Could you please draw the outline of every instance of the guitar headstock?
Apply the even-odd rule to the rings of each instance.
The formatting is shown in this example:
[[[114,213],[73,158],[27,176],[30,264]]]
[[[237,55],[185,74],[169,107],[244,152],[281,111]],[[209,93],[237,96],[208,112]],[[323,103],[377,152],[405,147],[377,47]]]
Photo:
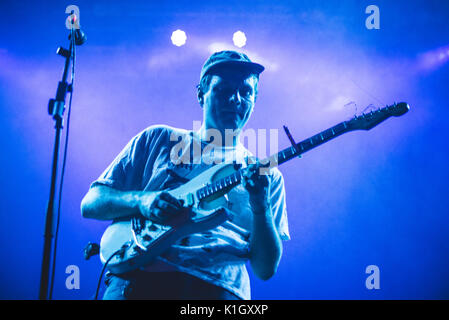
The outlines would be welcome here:
[[[410,108],[408,104],[404,102],[400,102],[368,113],[357,116],[350,120],[346,122],[349,128],[353,130],[369,130],[376,126],[387,119],[392,116],[398,117],[408,112]]]

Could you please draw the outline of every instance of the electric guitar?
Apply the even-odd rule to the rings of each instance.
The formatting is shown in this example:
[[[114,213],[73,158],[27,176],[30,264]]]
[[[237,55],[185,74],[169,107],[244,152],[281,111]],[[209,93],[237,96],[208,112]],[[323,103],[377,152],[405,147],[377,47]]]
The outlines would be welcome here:
[[[187,235],[211,229],[223,224],[228,224],[227,227],[238,228],[235,224],[228,223],[232,218],[232,212],[224,207],[226,194],[242,182],[244,169],[228,163],[224,163],[213,166],[186,183],[172,190],[166,190],[174,197],[183,201],[190,214],[176,222],[169,225],[158,224],[148,219],[134,217],[127,221],[121,221],[113,223],[107,228],[102,237],[100,247],[100,257],[102,262],[111,272],[119,274],[130,271],[149,264],[173,244]],[[410,108],[407,103],[401,102],[342,122],[307,139],[296,144],[289,135],[293,145],[259,162],[264,163],[270,163],[270,167],[279,165],[299,156],[304,153],[345,133],[356,130],[369,130],[392,116],[398,117],[406,113]]]

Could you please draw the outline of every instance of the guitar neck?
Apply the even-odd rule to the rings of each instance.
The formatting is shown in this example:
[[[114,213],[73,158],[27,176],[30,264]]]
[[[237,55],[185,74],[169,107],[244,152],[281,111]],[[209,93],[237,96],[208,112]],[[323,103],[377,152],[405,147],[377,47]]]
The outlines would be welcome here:
[[[292,144],[292,146],[281,151],[273,155],[268,158],[261,161],[261,163],[269,163],[279,165],[284,163],[303,154],[308,151],[325,143],[349,131],[350,131],[346,122],[345,121],[334,126],[315,135],[296,144],[296,149]]]
[[[260,161],[263,164],[270,163],[270,168],[284,163],[318,146],[348,131],[350,131],[346,122],[346,121],[338,124],[311,137],[297,144],[297,150],[293,147],[287,148],[265,159]],[[218,180],[213,183],[201,188],[196,191],[198,199],[203,199],[225,190],[229,190],[240,184],[243,179],[243,169],[234,171],[234,173],[224,178]]]
[[[260,161],[261,165],[270,164],[270,168],[277,166],[297,157],[306,152],[331,140],[347,132],[355,130],[369,130],[385,120],[391,116],[398,117],[408,112],[410,108],[407,103],[403,102],[385,107],[361,116],[356,116],[352,119],[348,121],[344,121],[336,125],[313,136]],[[240,184],[243,179],[243,169],[239,169],[229,176],[215,181],[211,184],[205,186],[196,191],[199,200],[221,192],[225,192]]]

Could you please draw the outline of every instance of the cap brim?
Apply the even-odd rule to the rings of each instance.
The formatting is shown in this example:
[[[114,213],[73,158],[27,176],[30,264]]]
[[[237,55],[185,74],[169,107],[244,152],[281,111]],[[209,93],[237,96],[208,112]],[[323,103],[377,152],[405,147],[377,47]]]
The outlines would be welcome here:
[[[211,65],[201,74],[201,78],[205,75],[210,73],[214,71],[217,71],[222,68],[236,68],[247,71],[251,73],[259,74],[265,70],[264,66],[260,64],[252,62],[244,61],[219,61],[216,63]]]

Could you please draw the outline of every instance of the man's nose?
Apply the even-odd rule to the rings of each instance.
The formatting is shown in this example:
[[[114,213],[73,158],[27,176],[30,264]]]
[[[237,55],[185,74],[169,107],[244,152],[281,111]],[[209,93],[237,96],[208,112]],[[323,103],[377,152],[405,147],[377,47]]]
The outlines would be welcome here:
[[[240,94],[238,90],[235,90],[231,96],[230,98],[230,102],[236,105],[242,104],[241,103],[241,98]]]

